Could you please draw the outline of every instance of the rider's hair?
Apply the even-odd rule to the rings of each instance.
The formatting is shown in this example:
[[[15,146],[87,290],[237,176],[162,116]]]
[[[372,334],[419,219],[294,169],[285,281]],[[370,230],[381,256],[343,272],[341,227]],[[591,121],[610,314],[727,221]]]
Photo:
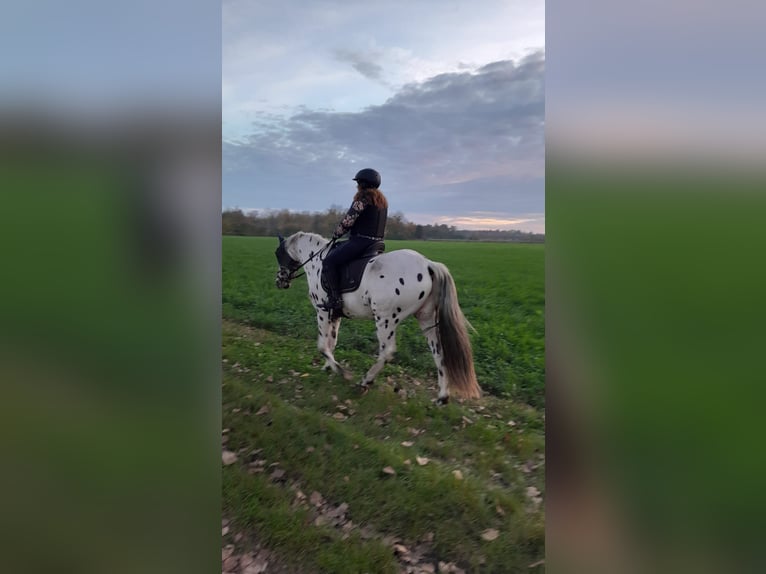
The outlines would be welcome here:
[[[379,189],[360,188],[354,197],[354,201],[360,200],[364,197],[367,197],[370,202],[376,207],[380,209],[388,207],[387,199]]]

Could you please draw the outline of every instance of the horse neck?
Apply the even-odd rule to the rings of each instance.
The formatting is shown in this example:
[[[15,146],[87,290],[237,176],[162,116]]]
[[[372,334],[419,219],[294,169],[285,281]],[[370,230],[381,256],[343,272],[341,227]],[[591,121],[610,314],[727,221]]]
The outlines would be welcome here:
[[[315,254],[325,248],[329,241],[318,235],[306,235],[298,236],[294,244],[295,253],[291,255],[295,258],[300,257],[301,262],[306,261],[310,256],[312,252]],[[320,276],[321,272],[323,259],[327,254],[326,250],[324,253],[315,257],[305,265],[304,269],[309,280],[308,285],[310,292],[317,292],[318,296],[325,293],[321,286]],[[319,286],[318,292],[314,287]],[[301,254],[297,254],[300,248]]]

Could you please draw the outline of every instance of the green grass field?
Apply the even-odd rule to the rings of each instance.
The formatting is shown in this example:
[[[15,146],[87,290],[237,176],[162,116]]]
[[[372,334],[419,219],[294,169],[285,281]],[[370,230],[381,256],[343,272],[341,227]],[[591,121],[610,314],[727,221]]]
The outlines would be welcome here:
[[[235,557],[271,550],[270,567],[286,572],[541,572],[544,544],[544,246],[536,245],[387,241],[387,251],[410,247],[449,267],[457,285],[462,310],[477,330],[472,340],[478,378],[486,396],[480,400],[434,407],[436,378],[432,357],[414,319],[406,320],[397,333],[397,358],[380,373],[373,390],[364,396],[352,385],[372,363],[377,346],[373,322],[343,320],[335,357],[357,376],[352,383],[320,370],[315,321],[303,277],[285,292],[274,287],[276,238],[223,237],[223,448],[230,453],[223,474],[223,505],[230,569],[237,570]],[[404,388],[398,395],[393,389],[393,380]]]

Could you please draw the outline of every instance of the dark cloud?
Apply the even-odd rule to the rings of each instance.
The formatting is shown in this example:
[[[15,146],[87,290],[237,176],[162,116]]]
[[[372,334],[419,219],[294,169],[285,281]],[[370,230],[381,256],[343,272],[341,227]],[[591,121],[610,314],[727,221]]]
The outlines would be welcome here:
[[[335,56],[339,61],[351,64],[353,68],[366,78],[377,81],[382,80],[383,69],[378,63],[374,61],[374,55],[370,54],[365,54],[344,49],[339,49],[335,51]]]
[[[477,70],[437,75],[424,82],[406,85],[385,103],[354,113],[307,110],[280,121],[263,122],[245,143],[224,145],[224,205],[232,205],[226,194],[245,193],[244,185],[247,181],[249,195],[264,194],[273,207],[324,209],[332,203],[346,203],[350,192],[348,180],[359,167],[373,166],[383,173],[383,188],[389,195],[394,210],[457,214],[469,209],[517,213],[541,213],[544,208],[544,90],[545,54],[536,53],[518,62],[498,60]],[[286,185],[314,190],[312,195],[289,197],[283,192]],[[254,197],[250,203],[258,206],[265,202]],[[245,207],[243,198],[235,203]]]

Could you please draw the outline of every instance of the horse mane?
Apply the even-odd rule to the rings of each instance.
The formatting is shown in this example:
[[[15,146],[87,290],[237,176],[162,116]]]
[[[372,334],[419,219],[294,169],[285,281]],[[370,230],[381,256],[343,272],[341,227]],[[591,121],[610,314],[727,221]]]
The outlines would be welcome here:
[[[298,240],[303,239],[313,240],[316,241],[317,245],[325,244],[329,242],[329,240],[318,234],[310,232],[299,231],[285,239],[285,248],[290,252]],[[295,252],[293,255],[297,255]]]
[[[308,238],[317,240],[319,241],[328,242],[330,241],[317,233],[300,231],[293,235],[293,237],[300,236],[308,237]]]

